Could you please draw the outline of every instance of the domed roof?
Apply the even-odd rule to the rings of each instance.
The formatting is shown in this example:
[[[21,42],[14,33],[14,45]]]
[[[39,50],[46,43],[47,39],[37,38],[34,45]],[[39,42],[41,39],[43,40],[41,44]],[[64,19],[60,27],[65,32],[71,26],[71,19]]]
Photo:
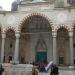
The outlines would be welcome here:
[[[18,5],[16,1],[14,1],[11,6],[11,11],[17,11]]]

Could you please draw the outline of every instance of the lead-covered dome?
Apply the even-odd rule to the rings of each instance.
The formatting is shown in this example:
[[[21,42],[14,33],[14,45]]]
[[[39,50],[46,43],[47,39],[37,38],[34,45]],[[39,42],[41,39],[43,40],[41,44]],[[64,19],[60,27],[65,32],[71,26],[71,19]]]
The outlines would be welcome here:
[[[11,6],[11,11],[17,11],[18,7],[18,5],[16,1],[14,1]]]

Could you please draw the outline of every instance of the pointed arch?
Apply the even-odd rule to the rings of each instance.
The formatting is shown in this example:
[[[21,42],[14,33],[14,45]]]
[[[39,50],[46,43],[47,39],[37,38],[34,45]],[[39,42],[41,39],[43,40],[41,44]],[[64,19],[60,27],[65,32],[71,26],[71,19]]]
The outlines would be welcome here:
[[[57,32],[60,28],[64,28],[68,31],[69,31],[69,27],[65,25],[58,25],[56,29]]]
[[[69,57],[70,59],[69,55],[70,51],[69,48],[70,50],[69,45],[69,36],[67,28],[61,27],[57,30],[57,45],[58,57],[58,61],[61,66],[61,64],[64,65],[69,65],[70,64],[70,60]]]
[[[9,28],[6,32],[5,47],[4,56],[4,62],[6,63],[10,63],[10,61],[12,61],[14,57],[15,44],[15,31],[11,28]]]
[[[42,35],[40,33],[40,35],[37,42],[35,49],[38,50],[47,50],[47,46],[45,41]]]
[[[23,19],[20,23],[19,28],[20,32],[23,25],[25,22],[26,21],[28,21],[26,20],[34,16],[39,16],[46,19],[49,23],[51,28],[54,29],[53,27],[53,23],[51,19],[49,18],[47,18],[49,17],[45,15],[40,13],[33,13],[28,15],[24,18]]]

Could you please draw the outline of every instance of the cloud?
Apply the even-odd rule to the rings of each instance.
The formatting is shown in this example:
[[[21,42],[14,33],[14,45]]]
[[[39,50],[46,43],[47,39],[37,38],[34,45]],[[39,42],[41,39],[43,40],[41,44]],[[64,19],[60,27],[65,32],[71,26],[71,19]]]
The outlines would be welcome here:
[[[7,10],[7,11],[11,10],[11,5],[14,0],[0,0],[0,6],[2,6],[3,10]]]

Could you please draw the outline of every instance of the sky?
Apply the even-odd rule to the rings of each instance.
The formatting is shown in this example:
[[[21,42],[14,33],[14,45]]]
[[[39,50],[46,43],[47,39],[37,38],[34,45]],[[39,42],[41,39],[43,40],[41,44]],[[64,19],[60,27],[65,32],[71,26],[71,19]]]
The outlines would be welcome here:
[[[5,10],[10,11],[11,9],[11,5],[14,0],[0,0],[0,6],[2,6],[3,10]]]

